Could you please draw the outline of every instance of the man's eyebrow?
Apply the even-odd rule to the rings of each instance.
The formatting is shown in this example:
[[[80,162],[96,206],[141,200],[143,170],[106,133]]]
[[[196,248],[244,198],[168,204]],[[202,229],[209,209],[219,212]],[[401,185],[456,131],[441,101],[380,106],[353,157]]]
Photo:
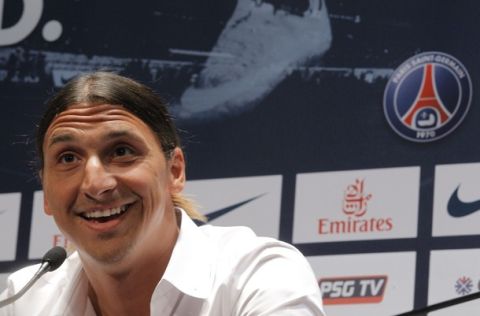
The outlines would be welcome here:
[[[69,134],[61,134],[59,135],[53,136],[49,142],[49,144],[48,146],[50,147],[57,143],[62,142],[68,142],[74,140],[75,138],[73,135]]]
[[[105,140],[119,138],[126,137],[130,137],[136,140],[140,140],[143,138],[136,133],[129,130],[115,130],[117,131],[112,131],[108,133],[103,137],[104,139]]]

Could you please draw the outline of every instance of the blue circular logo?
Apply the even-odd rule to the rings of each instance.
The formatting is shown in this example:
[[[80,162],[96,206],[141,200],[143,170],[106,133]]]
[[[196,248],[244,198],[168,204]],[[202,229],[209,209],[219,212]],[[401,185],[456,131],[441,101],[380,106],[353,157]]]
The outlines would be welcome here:
[[[426,52],[414,56],[404,62],[394,71],[387,84],[384,95],[384,110],[387,120],[392,128],[401,136],[409,140],[417,142],[427,142],[439,139],[449,134],[462,122],[470,106],[472,95],[471,79],[465,67],[456,58],[441,52]]]

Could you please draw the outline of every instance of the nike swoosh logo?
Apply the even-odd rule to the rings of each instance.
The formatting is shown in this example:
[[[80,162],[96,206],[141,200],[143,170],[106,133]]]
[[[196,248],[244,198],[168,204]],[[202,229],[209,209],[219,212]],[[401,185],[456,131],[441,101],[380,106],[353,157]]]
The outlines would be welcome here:
[[[454,217],[463,217],[471,214],[475,212],[480,210],[480,200],[469,202],[465,202],[460,200],[458,196],[458,192],[460,185],[459,185],[450,197],[448,202],[447,207],[448,214]]]
[[[207,219],[208,222],[224,215],[231,212],[236,209],[259,198],[266,194],[261,194],[259,195],[254,197],[232,205],[226,207],[212,212],[205,215]],[[197,224],[203,224],[198,222],[197,222]]]

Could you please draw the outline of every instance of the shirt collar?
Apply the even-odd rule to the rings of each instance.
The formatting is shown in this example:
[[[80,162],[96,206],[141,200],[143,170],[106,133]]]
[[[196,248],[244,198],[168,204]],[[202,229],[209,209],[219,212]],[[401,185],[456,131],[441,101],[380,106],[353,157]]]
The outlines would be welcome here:
[[[168,282],[180,291],[190,296],[203,299],[207,298],[211,290],[213,282],[213,265],[215,261],[214,252],[207,238],[202,231],[190,218],[183,209],[177,208],[181,213],[181,223],[180,232],[170,259],[162,280]]]

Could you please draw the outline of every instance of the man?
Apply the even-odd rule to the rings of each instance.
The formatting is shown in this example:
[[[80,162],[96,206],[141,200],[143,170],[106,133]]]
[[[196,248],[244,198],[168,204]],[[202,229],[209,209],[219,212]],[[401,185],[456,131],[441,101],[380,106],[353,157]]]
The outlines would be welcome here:
[[[198,228],[192,220],[202,218],[181,194],[185,181],[185,162],[177,133],[162,101],[148,88],[132,80],[111,73],[100,72],[81,76],[68,83],[49,103],[38,129],[37,142],[40,164],[40,176],[44,192],[44,207],[46,214],[51,215],[62,232],[77,249],[58,270],[45,275],[18,301],[0,310],[0,315],[276,315],[324,315],[317,282],[305,258],[293,246],[268,238],[257,237],[251,230],[243,227],[225,228],[206,225]],[[33,274],[37,267],[29,267],[15,273],[9,278],[8,287],[1,298],[15,294]]]

